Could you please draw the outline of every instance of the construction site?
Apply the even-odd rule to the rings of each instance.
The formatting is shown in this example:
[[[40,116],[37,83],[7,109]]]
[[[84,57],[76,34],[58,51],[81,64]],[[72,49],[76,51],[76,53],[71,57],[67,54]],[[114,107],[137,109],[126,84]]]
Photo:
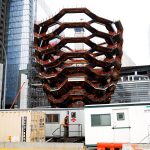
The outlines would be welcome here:
[[[30,1],[22,1],[9,0],[1,3],[9,10],[8,16],[10,17],[6,23],[7,35],[5,48],[2,41],[3,52],[4,57],[4,62],[2,62],[2,73],[4,73],[2,80],[2,93],[0,115],[0,150],[10,149],[13,150],[30,150],[39,149],[43,150],[47,149],[52,150],[127,150],[150,150],[150,94],[149,90],[150,86],[150,66],[134,66],[121,67],[125,57],[123,45],[124,45],[124,26],[120,20],[113,21],[98,15],[91,10],[85,7],[68,8],[63,8],[55,14],[50,16],[39,22],[38,19],[38,5],[43,9],[45,14],[49,14],[47,4],[40,0]],[[26,14],[23,27],[19,27],[19,20],[17,20],[19,14],[23,9],[27,10],[21,14]],[[134,64],[133,62],[126,58],[127,63]],[[20,38],[19,36],[23,37],[22,42],[16,41]],[[22,36],[18,31],[22,29]],[[20,47],[21,51],[16,51]],[[20,58],[16,55],[20,53]],[[25,63],[26,59],[29,62]]]

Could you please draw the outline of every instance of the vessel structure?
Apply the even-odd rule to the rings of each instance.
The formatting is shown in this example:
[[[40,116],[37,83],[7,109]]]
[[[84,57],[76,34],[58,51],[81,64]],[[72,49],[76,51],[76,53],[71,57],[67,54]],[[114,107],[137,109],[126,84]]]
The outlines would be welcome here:
[[[122,25],[120,21],[111,21],[107,19],[98,16],[86,8],[66,8],[68,9],[63,9],[57,14],[53,17],[41,23],[34,25],[34,47],[35,51],[33,55],[35,59],[36,68],[44,90],[52,107],[83,107],[84,105],[97,104],[110,103],[112,94],[115,90],[116,84],[120,77],[121,61],[122,56],[123,34],[123,29]],[[91,35],[80,37],[73,37],[61,36],[62,32],[66,29],[70,29],[71,28],[81,28],[89,31]],[[78,22],[64,22],[60,21],[62,17],[67,14],[83,14],[87,15],[91,19],[87,21],[82,20]],[[67,45],[73,43],[84,43],[89,48],[77,49],[73,49]],[[102,32],[101,28],[97,29],[91,24],[96,24],[106,29]],[[49,33],[48,30],[57,24],[57,28]],[[91,39],[98,38],[100,42],[95,42]],[[57,42],[51,42],[55,40]]]

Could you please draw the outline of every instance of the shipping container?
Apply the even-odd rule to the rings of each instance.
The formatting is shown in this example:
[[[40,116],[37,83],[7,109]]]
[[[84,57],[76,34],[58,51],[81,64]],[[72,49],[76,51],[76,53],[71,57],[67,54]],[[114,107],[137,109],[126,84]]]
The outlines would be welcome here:
[[[1,110],[0,113],[0,142],[41,142],[45,141],[45,113],[41,111],[25,110]]]

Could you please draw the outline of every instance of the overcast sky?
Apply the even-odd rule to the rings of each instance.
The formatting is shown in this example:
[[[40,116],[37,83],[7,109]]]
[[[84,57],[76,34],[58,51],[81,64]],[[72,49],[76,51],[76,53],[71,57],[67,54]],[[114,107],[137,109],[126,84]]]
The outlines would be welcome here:
[[[86,7],[99,16],[102,17],[112,20],[119,20],[121,21],[124,28],[124,34],[123,32],[124,41],[123,50],[136,64],[137,65],[150,65],[150,5],[150,1],[148,0],[43,0],[41,1],[45,1],[47,7],[47,11],[49,11],[49,14],[54,14],[59,12],[62,8],[75,7]],[[47,15],[38,4],[37,19],[39,21],[45,19],[46,19]]]

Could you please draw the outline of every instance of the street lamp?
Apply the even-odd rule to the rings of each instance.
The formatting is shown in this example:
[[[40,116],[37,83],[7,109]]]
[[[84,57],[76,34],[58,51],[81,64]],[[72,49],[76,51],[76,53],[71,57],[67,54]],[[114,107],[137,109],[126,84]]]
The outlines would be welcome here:
[[[4,78],[3,91],[3,97],[2,104],[2,108],[5,109],[5,102],[6,98],[5,100],[6,96],[6,84],[7,70],[7,57],[6,50],[2,41],[0,41],[0,45],[1,45],[4,52],[5,62],[5,67],[4,74]]]

